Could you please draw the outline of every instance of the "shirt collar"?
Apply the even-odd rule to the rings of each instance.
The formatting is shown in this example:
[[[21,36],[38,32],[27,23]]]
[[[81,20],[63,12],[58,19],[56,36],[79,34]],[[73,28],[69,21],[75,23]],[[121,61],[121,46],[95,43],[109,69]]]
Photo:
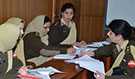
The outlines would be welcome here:
[[[68,24],[64,21],[63,17],[61,20],[61,24],[64,25],[65,25],[69,26],[70,22]]]
[[[123,44],[121,44],[123,45],[119,47],[122,49],[126,48],[126,47],[129,41],[127,40],[125,40]]]
[[[117,50],[120,51],[125,49],[129,41],[127,40],[125,40],[121,46],[117,44],[116,45]]]

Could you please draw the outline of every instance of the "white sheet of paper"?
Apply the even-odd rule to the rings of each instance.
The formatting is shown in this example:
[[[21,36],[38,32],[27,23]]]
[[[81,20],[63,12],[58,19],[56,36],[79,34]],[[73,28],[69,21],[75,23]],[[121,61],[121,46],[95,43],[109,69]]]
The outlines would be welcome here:
[[[55,73],[62,73],[62,72],[50,66],[44,69],[38,70],[37,72],[43,75],[47,75],[45,74],[50,75],[51,75]]]
[[[57,59],[72,59],[76,56],[68,54],[67,54],[60,54],[56,55],[52,58]]]

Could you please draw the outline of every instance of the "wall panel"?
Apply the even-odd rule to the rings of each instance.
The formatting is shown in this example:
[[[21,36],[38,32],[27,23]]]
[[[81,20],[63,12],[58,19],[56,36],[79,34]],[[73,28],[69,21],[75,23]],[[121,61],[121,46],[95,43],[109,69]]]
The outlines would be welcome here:
[[[103,28],[104,26],[105,9],[105,0],[81,0],[80,18],[79,37],[80,40],[91,41],[97,41],[102,39],[104,34],[104,31],[103,30],[105,29]]]
[[[52,13],[51,15],[52,11],[52,0],[0,0],[0,5],[1,3],[0,8],[0,23],[2,23],[10,17],[15,16],[21,17],[22,18],[26,20],[26,22],[32,21],[31,20],[32,18],[38,15],[43,14],[47,15],[51,17]]]

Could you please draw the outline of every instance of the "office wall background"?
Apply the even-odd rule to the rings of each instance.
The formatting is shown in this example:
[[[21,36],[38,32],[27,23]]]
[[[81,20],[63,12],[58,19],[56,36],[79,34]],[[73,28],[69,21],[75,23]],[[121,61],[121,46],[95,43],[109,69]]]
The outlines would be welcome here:
[[[108,0],[108,6],[107,11],[106,24],[108,25],[110,21],[112,21],[114,19],[124,19],[128,21],[131,25],[135,27],[135,0]]]
[[[52,9],[51,11],[52,3],[51,5],[52,1],[53,0],[0,0],[0,23],[4,22],[6,20],[10,17],[15,16],[20,17],[26,20],[26,22],[28,22],[34,17],[41,14],[45,14],[51,16],[51,13]]]

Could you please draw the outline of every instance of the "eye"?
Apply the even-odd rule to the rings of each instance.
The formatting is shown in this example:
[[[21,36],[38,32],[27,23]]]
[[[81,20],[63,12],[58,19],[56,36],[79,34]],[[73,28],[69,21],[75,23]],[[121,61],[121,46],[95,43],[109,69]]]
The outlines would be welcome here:
[[[26,21],[22,20],[21,19],[21,23],[24,23]]]
[[[69,12],[65,12],[65,14],[69,14]]]
[[[45,25],[44,29],[48,29],[50,27],[46,26]]]

